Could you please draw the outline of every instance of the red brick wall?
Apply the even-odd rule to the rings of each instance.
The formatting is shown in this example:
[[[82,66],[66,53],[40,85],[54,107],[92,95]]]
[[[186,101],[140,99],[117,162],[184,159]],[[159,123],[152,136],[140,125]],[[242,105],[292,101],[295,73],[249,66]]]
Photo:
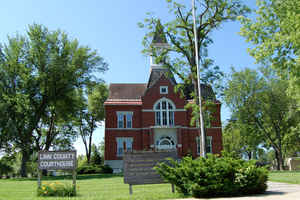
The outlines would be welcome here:
[[[117,111],[128,111],[133,112],[132,127],[133,128],[138,128],[142,127],[142,121],[141,110],[141,106],[131,105],[106,105],[105,108],[105,127],[108,128],[117,128]],[[125,124],[125,121],[124,122]]]
[[[187,101],[179,97],[179,95],[174,92],[174,88],[170,81],[163,75],[156,84],[146,92],[144,97],[142,97],[143,104],[142,106],[134,105],[106,105],[105,108],[106,112],[105,131],[105,160],[114,160],[123,159],[116,157],[117,151],[116,137],[133,137],[133,150],[148,150],[152,148],[149,146],[153,144],[153,129],[138,129],[141,128],[149,128],[155,125],[155,112],[142,112],[142,109],[152,110],[155,102],[163,97],[170,99],[175,105],[177,109],[183,109]],[[174,113],[175,125],[182,127],[177,130],[178,134],[177,141],[178,139],[178,144],[182,144],[182,148],[178,148],[178,155],[183,156],[191,153],[193,157],[197,157],[196,150],[196,138],[199,134],[197,129],[188,129],[184,127],[190,127],[191,110],[186,111],[178,111]],[[222,134],[221,129],[216,127],[221,127],[220,110],[222,104],[217,103],[211,124],[212,128],[208,128],[206,132],[208,136],[212,136],[213,153],[217,153],[220,154],[222,149]],[[133,112],[133,128],[139,128],[135,130],[120,130],[114,129],[107,130],[107,128],[117,128],[117,111],[129,111]],[[160,86],[168,86],[168,94],[160,94]]]
[[[143,141],[142,143],[143,140],[141,131],[137,130],[138,131],[132,130],[105,130],[105,160],[118,160],[123,158],[121,157],[117,157],[117,145],[116,138],[119,137],[133,137],[133,144],[132,148],[135,150],[141,150],[145,149],[142,147]]]
[[[153,109],[153,106],[156,101],[163,97],[165,97],[173,101],[177,109],[183,109],[185,104],[185,100],[179,97],[174,91],[174,87],[169,80],[164,77],[166,76],[163,76],[146,92],[144,97],[142,98],[143,102],[143,109]],[[168,86],[168,94],[160,94],[160,86]]]

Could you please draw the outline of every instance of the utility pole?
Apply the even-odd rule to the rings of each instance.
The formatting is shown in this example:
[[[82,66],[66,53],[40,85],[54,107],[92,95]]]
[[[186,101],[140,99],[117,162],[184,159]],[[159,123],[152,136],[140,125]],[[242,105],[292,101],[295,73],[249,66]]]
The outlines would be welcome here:
[[[200,126],[200,132],[201,136],[200,143],[200,154],[202,157],[206,157],[206,145],[204,127],[204,122],[202,110],[202,105],[201,90],[200,79],[199,62],[198,45],[197,32],[196,27],[196,23],[195,4],[195,0],[192,0],[192,9],[194,26],[193,31],[194,29],[195,51],[195,58],[197,70],[197,76],[198,94],[199,102]]]

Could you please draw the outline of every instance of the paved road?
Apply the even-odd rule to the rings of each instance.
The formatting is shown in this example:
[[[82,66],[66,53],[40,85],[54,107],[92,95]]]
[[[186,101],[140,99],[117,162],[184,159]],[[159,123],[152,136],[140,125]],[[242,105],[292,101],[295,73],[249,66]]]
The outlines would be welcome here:
[[[300,200],[300,185],[283,183],[273,182],[268,182],[268,188],[265,194],[261,195],[242,197],[222,198],[214,198],[208,200]],[[195,200],[196,199],[191,198],[190,200]],[[183,199],[185,200],[189,200],[190,199]]]

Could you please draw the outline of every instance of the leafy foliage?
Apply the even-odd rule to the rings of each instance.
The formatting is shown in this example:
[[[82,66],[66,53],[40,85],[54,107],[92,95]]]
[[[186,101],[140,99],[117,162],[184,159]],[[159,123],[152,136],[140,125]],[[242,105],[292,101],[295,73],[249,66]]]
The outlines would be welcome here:
[[[242,158],[245,156],[247,156],[249,160],[252,159],[260,159],[262,155],[263,157],[264,151],[260,146],[263,142],[263,139],[260,134],[255,133],[257,130],[252,126],[245,124],[238,122],[240,121],[234,120],[230,120],[223,130],[223,134],[222,132],[223,137],[222,139],[223,143],[224,151],[234,153],[237,157]],[[256,137],[252,136],[256,135]]]
[[[269,68],[261,68],[259,73],[253,70],[247,69],[240,72],[233,71],[227,87],[225,91],[225,101],[231,110],[235,119],[244,126],[249,127],[255,131],[248,131],[249,136],[257,139],[261,138],[261,144],[274,149],[278,166],[277,164],[277,169],[283,169],[285,152],[293,145],[297,144],[297,141],[292,141],[289,139],[297,137],[298,132],[295,132],[293,128],[297,126],[299,122],[299,112],[296,108],[297,103],[294,99],[287,95],[287,89],[288,85],[286,80],[280,79],[275,75],[274,71]]]
[[[54,183],[44,184],[38,188],[37,193],[38,196],[52,196],[69,197],[76,196],[76,189],[73,185],[61,183],[59,182],[52,182]]]
[[[0,179],[1,179],[3,175],[9,176],[9,174],[13,172],[13,168],[7,163],[2,160],[4,159],[1,159],[0,162]]]
[[[145,28],[149,31],[145,36],[143,42],[145,48],[143,52],[154,56],[156,63],[162,63],[164,67],[168,68],[180,81],[175,88],[180,94],[194,98],[196,105],[191,107],[194,111],[194,120],[198,120],[198,116],[199,112],[196,111],[199,104],[198,99],[197,81],[199,77],[202,83],[212,85],[216,91],[221,88],[221,84],[217,84],[223,75],[218,66],[214,65],[213,60],[208,57],[208,46],[213,42],[209,35],[216,30],[225,22],[235,20],[238,16],[247,14],[250,10],[238,0],[196,0],[196,7],[198,12],[196,18],[196,28],[198,40],[198,45],[199,57],[195,59],[195,43],[193,27],[192,9],[185,4],[181,4],[176,1],[171,0],[167,0],[169,12],[173,17],[173,19],[161,25],[159,17],[156,17],[150,13],[143,23],[139,23],[140,28]],[[159,28],[161,36],[169,45],[168,48],[157,48],[152,45],[153,36],[158,32]],[[201,61],[200,77],[197,76],[196,59]],[[186,88],[192,88],[189,90]]]
[[[21,171],[22,176],[26,176],[26,163],[35,149],[34,145],[42,144],[41,140],[46,140],[50,146],[52,141],[58,136],[57,124],[67,125],[61,122],[70,119],[70,116],[74,116],[77,101],[74,101],[74,97],[77,90],[86,87],[91,80],[98,82],[101,80],[93,76],[93,72],[102,72],[107,70],[107,65],[101,57],[97,53],[86,46],[81,46],[76,39],[69,39],[66,33],[59,30],[51,31],[41,25],[34,24],[29,26],[27,33],[25,36],[18,35],[8,38],[8,43],[1,45],[0,52],[0,123],[1,139],[4,138],[6,143],[11,144],[21,150],[23,156]],[[65,137],[62,133],[59,137]]]
[[[197,198],[220,196],[232,196],[263,193],[267,187],[267,177],[268,171],[264,168],[256,167],[254,162],[249,162],[239,159],[235,159],[229,156],[217,157],[216,155],[208,154],[206,158],[201,157],[195,160],[190,157],[184,157],[181,162],[170,160],[171,164],[163,163],[160,164],[155,168],[162,177],[167,181],[175,185],[178,192],[185,194],[191,194]]]
[[[109,174],[113,173],[113,169],[108,165],[93,165],[89,164],[91,165],[83,165],[77,168],[77,173],[80,174],[95,174],[99,173],[104,174]]]
[[[300,29],[300,2],[296,0],[257,0],[258,9],[256,11],[256,18],[250,19],[252,18],[239,17],[243,25],[240,34],[246,38],[248,42],[252,44],[253,48],[249,49],[250,55],[254,57],[258,63],[272,67],[277,70],[277,71],[280,76],[289,80],[289,87],[288,91],[289,95],[298,101],[298,108],[299,110],[300,94],[300,41],[299,37]]]
[[[94,149],[94,156],[101,156],[95,153],[99,153],[96,146],[93,147],[92,140],[93,134],[96,128],[102,125],[101,121],[104,120],[104,103],[108,96],[108,89],[106,85],[102,83],[97,84],[92,82],[85,91],[85,96],[83,92],[79,93],[79,97],[82,103],[80,109],[78,119],[75,120],[75,123],[82,140],[85,146],[86,155],[87,161],[89,164]]]
[[[144,52],[154,55],[158,61],[158,63],[163,61],[164,65],[170,69],[175,74],[185,83],[191,83],[191,79],[197,81],[196,72],[194,41],[192,10],[187,6],[174,1],[167,1],[170,13],[176,18],[164,24],[161,28],[165,28],[164,34],[166,34],[166,39],[170,46],[169,48],[163,50],[163,52],[155,52],[160,50],[152,47],[152,39],[156,31],[157,25],[161,21],[149,13],[149,17],[144,20],[144,23],[139,23],[139,27],[146,27],[149,31],[145,36],[143,42],[145,48]],[[238,0],[233,1],[221,0],[205,1],[207,0],[196,0],[196,9],[201,10],[196,17],[196,22],[198,37],[198,45],[200,52],[198,59],[202,62],[203,70],[204,70],[201,77],[203,82],[211,83],[220,78],[222,74],[217,66],[211,67],[213,63],[212,59],[207,58],[208,54],[207,49],[208,45],[213,42],[209,36],[210,33],[220,27],[222,23],[232,20],[235,20],[237,16],[244,15],[250,10]],[[172,55],[168,55],[169,52]]]

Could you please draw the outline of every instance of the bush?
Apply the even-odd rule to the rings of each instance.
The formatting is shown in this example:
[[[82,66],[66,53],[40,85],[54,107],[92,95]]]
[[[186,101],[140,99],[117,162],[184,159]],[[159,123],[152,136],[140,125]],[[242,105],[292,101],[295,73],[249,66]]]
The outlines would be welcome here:
[[[90,174],[101,173],[101,168],[96,166],[88,165],[85,165],[81,166],[77,168],[77,173],[80,174]]]
[[[248,162],[240,159],[236,159],[228,156],[218,157],[214,155],[208,154],[206,158],[199,158],[194,160],[190,157],[184,157],[180,162],[172,160],[168,163],[161,163],[155,168],[162,177],[167,181],[175,185],[177,191],[183,194],[191,194],[195,197],[200,198],[205,197],[228,196],[233,196],[262,193],[266,191],[267,186],[266,184],[268,171],[264,168],[260,168],[256,167],[255,162]]]
[[[38,196],[60,196],[62,197],[69,196],[67,197],[76,196],[76,190],[74,186],[69,184],[65,184],[58,182],[53,182],[55,183],[45,184],[44,184],[40,187],[39,187],[37,192]]]
[[[113,171],[113,170],[110,166],[106,165],[97,166],[91,165],[83,165],[77,168],[77,173],[80,174],[89,174],[104,173],[106,174],[114,172]]]
[[[6,177],[9,177],[9,174],[13,173],[13,168],[11,166],[4,162],[0,160],[0,177],[1,179],[3,175],[6,175]]]
[[[109,174],[113,173],[113,169],[108,165],[102,165],[101,168],[101,173],[108,174]]]

